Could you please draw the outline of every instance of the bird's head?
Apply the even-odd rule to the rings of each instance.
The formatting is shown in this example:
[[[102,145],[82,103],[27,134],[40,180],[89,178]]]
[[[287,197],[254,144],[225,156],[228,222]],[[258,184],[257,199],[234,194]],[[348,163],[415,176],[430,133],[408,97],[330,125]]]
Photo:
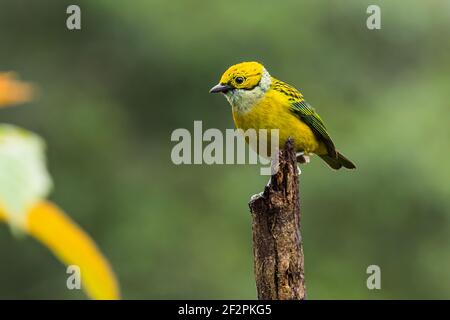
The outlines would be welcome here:
[[[243,62],[230,67],[225,71],[217,85],[210,89],[210,93],[223,93],[225,95],[232,106],[244,111],[252,106],[257,100],[261,98],[270,87],[271,83],[271,77],[263,65],[257,62]]]

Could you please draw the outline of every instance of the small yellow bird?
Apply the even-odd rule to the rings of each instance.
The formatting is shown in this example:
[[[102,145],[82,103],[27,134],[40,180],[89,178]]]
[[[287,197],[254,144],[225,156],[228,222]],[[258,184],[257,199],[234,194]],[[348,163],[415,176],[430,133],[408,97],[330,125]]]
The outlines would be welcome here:
[[[321,118],[315,111],[304,99],[302,94],[293,87],[271,76],[261,63],[255,62],[243,62],[232,66],[223,74],[218,85],[214,86],[209,93],[223,93],[231,105],[233,117],[236,127],[244,130],[253,129],[257,130],[264,129],[279,129],[279,145],[283,146],[289,137],[294,139],[296,151],[304,155],[307,160],[310,153],[318,154],[332,169],[348,168],[352,169],[357,168],[352,162],[337,151],[333,142],[329,135]]]

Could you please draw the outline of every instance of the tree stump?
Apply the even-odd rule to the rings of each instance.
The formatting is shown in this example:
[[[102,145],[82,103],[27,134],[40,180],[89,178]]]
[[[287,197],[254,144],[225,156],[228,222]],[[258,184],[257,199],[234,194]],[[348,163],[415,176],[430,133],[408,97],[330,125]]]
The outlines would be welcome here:
[[[264,300],[305,300],[306,292],[304,274],[304,258],[300,228],[299,185],[296,155],[293,142],[290,138],[279,152],[279,166],[277,171],[272,175],[269,183],[261,194],[253,196],[249,204],[252,217],[254,268],[258,298]]]

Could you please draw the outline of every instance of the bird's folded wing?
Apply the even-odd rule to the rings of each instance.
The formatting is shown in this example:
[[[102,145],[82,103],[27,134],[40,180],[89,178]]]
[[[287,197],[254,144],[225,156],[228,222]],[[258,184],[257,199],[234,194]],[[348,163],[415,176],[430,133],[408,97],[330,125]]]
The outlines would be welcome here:
[[[309,104],[305,100],[302,100],[292,103],[291,107],[293,112],[305,123],[311,128],[316,135],[318,139],[322,141],[326,146],[329,155],[333,157],[337,157],[337,155],[334,144],[326,129],[324,124],[321,118]]]

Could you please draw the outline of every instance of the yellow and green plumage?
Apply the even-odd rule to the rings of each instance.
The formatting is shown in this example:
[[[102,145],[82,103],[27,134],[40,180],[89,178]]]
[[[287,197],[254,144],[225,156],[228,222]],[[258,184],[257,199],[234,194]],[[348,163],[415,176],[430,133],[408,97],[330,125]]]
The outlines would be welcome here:
[[[289,137],[293,138],[297,152],[302,152],[307,155],[313,153],[321,157],[330,167],[337,169],[344,167],[352,169],[356,166],[336,150],[335,146],[325,127],[323,121],[317,113],[304,99],[302,94],[293,87],[271,76],[263,66],[256,62],[244,62],[230,67],[223,75],[218,85],[211,89],[211,92],[223,92],[232,106],[233,119],[237,127],[244,130],[253,129],[279,129],[279,145],[283,145]]]

